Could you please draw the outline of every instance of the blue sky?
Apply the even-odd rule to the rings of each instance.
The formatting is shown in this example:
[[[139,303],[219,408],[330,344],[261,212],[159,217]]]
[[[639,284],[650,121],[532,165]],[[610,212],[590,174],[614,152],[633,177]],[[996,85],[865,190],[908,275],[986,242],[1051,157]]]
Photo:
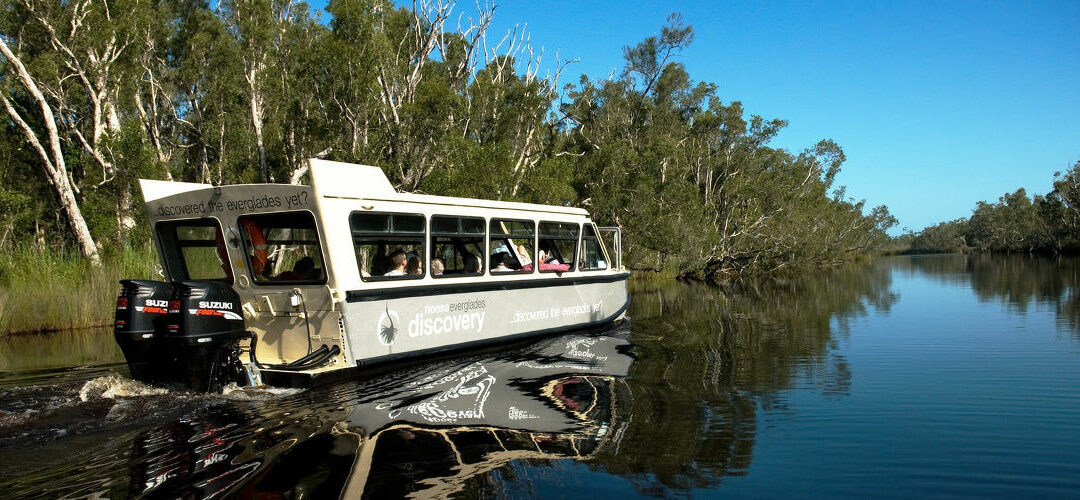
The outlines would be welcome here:
[[[568,67],[560,81],[572,84],[583,73],[596,80],[622,68],[622,49],[658,32],[668,14],[678,11],[695,32],[694,43],[678,57],[694,80],[716,83],[724,101],[741,100],[747,113],[790,121],[773,145],[797,152],[827,137],[841,144],[848,158],[836,183],[847,186],[847,196],[887,205],[903,226],[916,230],[941,221],[969,216],[977,200],[995,201],[1002,194],[1024,186],[1031,195],[1050,191],[1054,173],[1080,161],[1080,1],[1045,2],[955,1],[887,2],[870,0],[843,2],[673,2],[505,1],[498,4],[489,40],[516,24],[529,30],[532,46],[544,49],[544,59],[553,66],[555,57],[579,60]],[[466,16],[475,11],[475,3],[459,0],[456,11]]]

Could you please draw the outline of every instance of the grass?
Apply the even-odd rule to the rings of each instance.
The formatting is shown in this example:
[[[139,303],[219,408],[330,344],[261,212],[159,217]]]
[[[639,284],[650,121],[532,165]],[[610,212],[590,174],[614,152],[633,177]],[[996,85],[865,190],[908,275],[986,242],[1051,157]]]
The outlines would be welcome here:
[[[94,269],[77,252],[47,249],[42,251],[32,247],[21,247],[0,253],[0,337],[13,334],[58,331],[108,325],[112,323],[120,279],[158,279],[156,252],[150,247],[126,249],[108,249],[103,252],[102,267]]]

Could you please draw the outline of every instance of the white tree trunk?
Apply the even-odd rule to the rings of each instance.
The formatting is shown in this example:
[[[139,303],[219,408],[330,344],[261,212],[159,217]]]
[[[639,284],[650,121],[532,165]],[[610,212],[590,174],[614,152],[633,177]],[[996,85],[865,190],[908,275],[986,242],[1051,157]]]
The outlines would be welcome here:
[[[49,145],[48,150],[43,146],[36,133],[12,105],[6,95],[0,94],[0,98],[9,116],[23,131],[27,139],[38,153],[42,160],[47,180],[53,188],[73,234],[83,254],[95,267],[100,266],[100,258],[97,247],[82,214],[69,179],[56,125],[56,118],[51,106],[21,61],[10,49],[2,37],[0,37],[0,51],[11,64],[19,80],[40,107]]]
[[[250,93],[250,99],[249,99],[251,119],[256,138],[256,143],[259,159],[260,175],[263,181],[269,183],[273,183],[274,179],[272,174],[269,169],[267,162],[263,134],[263,115],[262,102],[263,98],[256,82],[257,75],[256,66],[261,66],[261,64],[253,64],[247,75]]]

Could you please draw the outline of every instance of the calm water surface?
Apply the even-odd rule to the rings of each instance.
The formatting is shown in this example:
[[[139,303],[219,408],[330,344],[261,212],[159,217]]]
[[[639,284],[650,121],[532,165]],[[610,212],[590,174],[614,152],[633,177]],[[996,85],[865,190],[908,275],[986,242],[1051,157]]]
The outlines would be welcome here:
[[[601,332],[581,332],[501,349],[362,374],[354,381],[308,390],[239,390],[212,396],[161,391],[130,381],[108,330],[0,340],[0,498],[104,495],[108,497],[388,497],[401,496],[510,497],[685,496],[1080,497],[1080,259],[942,256],[886,259],[867,265],[715,288],[668,283],[635,283],[629,322]]]

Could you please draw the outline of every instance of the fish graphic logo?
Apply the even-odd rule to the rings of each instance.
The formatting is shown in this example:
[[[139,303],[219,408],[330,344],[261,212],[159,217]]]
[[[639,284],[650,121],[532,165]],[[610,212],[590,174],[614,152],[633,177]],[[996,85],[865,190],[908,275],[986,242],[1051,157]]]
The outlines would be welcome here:
[[[486,418],[485,405],[497,380],[488,370],[486,366],[480,363],[472,363],[453,372],[448,370],[425,380],[402,399],[377,403],[375,409],[386,411],[389,418],[395,420],[413,420],[420,419],[432,424],[460,424],[470,421],[482,420]]]
[[[379,339],[382,344],[387,346],[392,345],[397,334],[400,321],[397,313],[389,310],[387,305],[386,310],[380,316],[377,322],[376,331]]]

